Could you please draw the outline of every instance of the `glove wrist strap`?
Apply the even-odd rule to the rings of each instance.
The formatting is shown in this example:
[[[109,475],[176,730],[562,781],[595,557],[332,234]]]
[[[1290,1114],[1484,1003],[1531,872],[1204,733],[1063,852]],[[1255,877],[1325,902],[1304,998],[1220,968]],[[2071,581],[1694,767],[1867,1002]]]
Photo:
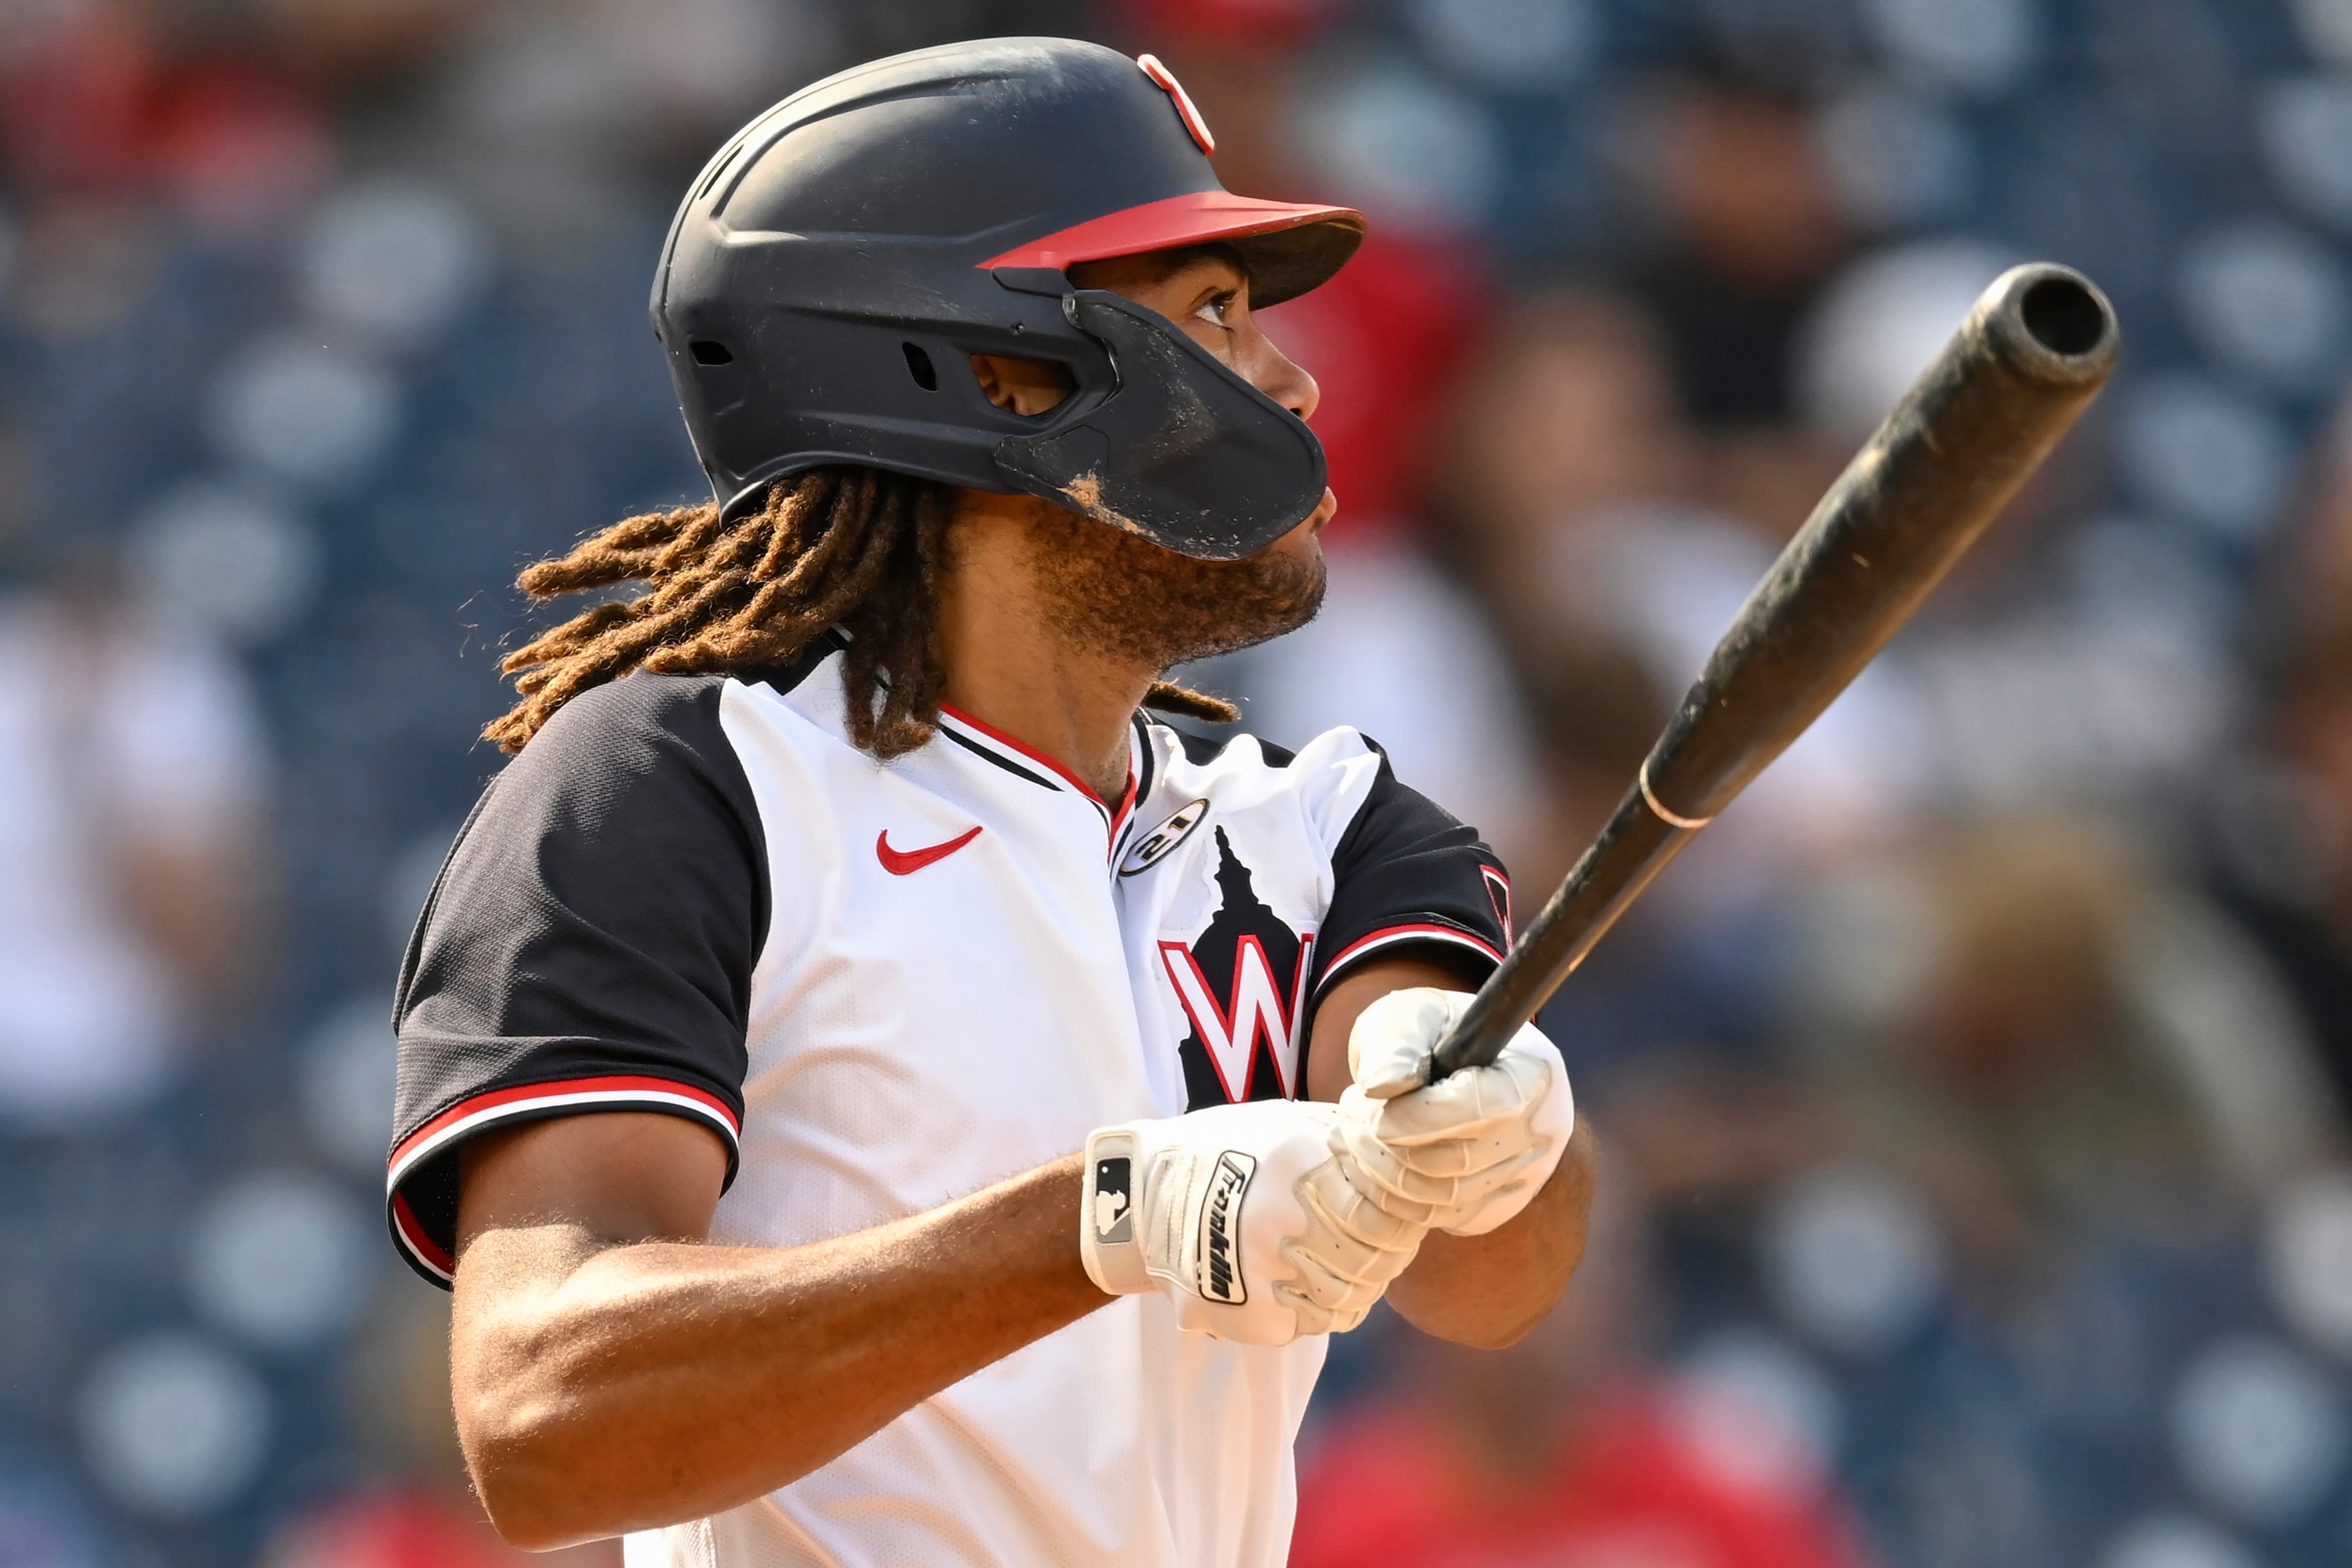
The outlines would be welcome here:
[[[1098,1129],[1087,1138],[1084,1156],[1084,1186],[1080,1218],[1081,1256],[1089,1279],[1108,1295],[1134,1294],[1155,1288],[1146,1268],[1139,1208],[1143,1172],[1139,1169],[1139,1141],[1129,1127]]]

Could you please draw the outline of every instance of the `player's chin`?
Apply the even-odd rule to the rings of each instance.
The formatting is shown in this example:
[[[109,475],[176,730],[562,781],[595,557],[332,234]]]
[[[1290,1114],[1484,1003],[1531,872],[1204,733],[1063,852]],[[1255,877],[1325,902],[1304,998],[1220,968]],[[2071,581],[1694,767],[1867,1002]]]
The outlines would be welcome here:
[[[1196,638],[1184,657],[1192,659],[1233,653],[1270,641],[1307,624],[1320,610],[1328,587],[1328,567],[1319,543],[1309,526],[1304,523],[1259,554],[1217,567],[1211,596],[1201,602]]]

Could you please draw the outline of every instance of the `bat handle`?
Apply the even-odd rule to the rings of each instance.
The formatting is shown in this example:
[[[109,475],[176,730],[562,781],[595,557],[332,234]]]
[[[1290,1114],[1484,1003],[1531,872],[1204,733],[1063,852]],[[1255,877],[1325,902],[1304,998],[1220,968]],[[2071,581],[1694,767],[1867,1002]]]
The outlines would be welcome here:
[[[1528,967],[1522,964],[1511,973],[1520,950],[1514,949],[1491,980],[1477,992],[1450,1034],[1433,1051],[1427,1069],[1428,1081],[1433,1083],[1465,1067],[1490,1064],[1523,1026],[1530,1021],[1549,995],[1535,995],[1527,981]]]

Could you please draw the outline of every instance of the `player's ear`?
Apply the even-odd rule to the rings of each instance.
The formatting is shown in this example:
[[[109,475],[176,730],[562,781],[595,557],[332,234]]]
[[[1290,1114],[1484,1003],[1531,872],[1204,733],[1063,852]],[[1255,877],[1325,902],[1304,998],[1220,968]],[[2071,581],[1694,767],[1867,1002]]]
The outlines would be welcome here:
[[[1036,416],[1051,411],[1076,390],[1075,379],[1066,366],[1050,361],[977,354],[971,356],[971,368],[982,392],[996,407],[1024,416]]]

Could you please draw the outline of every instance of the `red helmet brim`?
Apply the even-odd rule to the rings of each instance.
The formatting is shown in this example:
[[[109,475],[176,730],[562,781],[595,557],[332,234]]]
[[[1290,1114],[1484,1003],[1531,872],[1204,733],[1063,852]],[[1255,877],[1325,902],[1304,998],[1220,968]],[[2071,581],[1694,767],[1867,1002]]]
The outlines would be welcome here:
[[[1065,269],[1077,263],[1217,242],[1233,243],[1251,270],[1253,306],[1270,306],[1302,294],[1328,279],[1356,251],[1368,227],[1363,214],[1345,207],[1271,201],[1213,190],[1167,198],[1106,214],[1031,241],[981,263],[981,267]]]

